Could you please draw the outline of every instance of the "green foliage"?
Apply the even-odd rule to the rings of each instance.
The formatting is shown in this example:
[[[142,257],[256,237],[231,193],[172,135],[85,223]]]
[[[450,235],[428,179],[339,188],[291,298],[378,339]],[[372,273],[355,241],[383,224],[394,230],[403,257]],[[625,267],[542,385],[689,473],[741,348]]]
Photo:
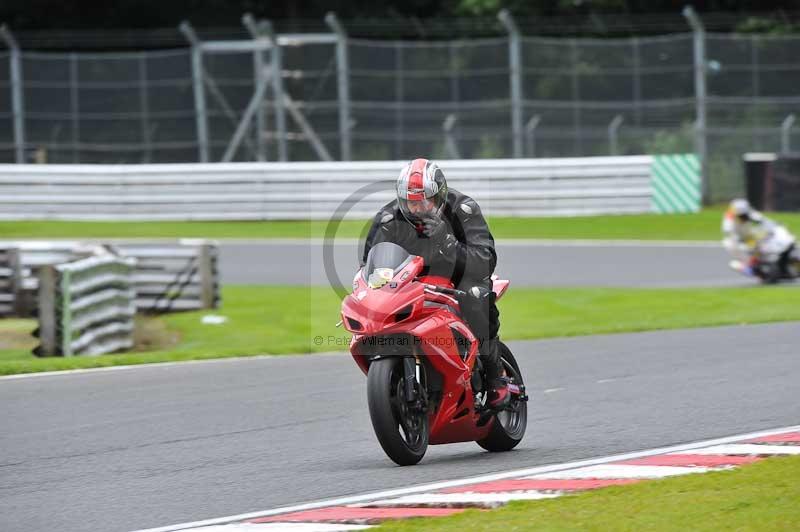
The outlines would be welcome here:
[[[651,155],[662,154],[669,154],[694,153],[694,128],[692,123],[686,122],[677,130],[658,130],[653,137],[644,142],[644,153]]]
[[[501,0],[460,0],[456,5],[453,11],[457,16],[481,16],[492,15],[498,12],[501,6]]]
[[[499,140],[495,137],[487,135],[482,135],[480,141],[480,143],[475,153],[473,154],[473,158],[483,159],[500,158],[504,156],[504,150]]]
[[[354,144],[353,160],[372,161],[378,161],[391,160],[390,147],[387,143],[373,143],[359,142]]]
[[[798,25],[790,22],[784,19],[776,19],[757,16],[749,16],[737,25],[735,29],[735,33],[743,33],[764,34],[779,35],[793,33],[798,31]]]

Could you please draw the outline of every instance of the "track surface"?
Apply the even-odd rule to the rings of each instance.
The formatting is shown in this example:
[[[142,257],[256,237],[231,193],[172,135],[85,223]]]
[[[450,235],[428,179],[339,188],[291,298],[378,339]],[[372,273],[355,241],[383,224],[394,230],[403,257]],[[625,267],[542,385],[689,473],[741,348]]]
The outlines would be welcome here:
[[[509,469],[605,455],[794,424],[800,420],[798,390],[800,325],[784,324],[659,332],[510,343],[519,359],[532,394],[528,435],[518,451],[492,456],[472,444],[432,447],[419,467],[395,468],[383,455],[372,434],[365,402],[365,380],[346,355],[283,357],[149,367],[100,372],[0,380],[0,449],[0,531],[123,531],[254,511],[293,503]]]
[[[729,270],[727,254],[716,244],[661,244],[655,243],[618,244],[582,242],[501,241],[497,244],[498,256],[497,272],[518,286],[603,286],[674,287],[750,285],[755,283]],[[266,241],[242,243],[226,242],[221,243],[220,267],[223,283],[314,285],[327,285],[321,241]],[[357,268],[360,246],[354,241],[344,241],[334,246],[335,266],[344,286],[348,287]]]

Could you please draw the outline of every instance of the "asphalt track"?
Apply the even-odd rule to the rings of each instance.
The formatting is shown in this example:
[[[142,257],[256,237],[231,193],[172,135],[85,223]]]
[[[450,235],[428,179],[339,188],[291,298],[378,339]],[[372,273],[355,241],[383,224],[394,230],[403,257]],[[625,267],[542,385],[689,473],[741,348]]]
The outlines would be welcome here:
[[[365,404],[365,380],[346,355],[292,356],[182,364],[0,380],[0,531],[124,531],[262,510],[282,505],[496,471],[587,458],[796,424],[800,418],[798,392],[800,327],[797,323],[641,333],[510,343],[519,359],[531,392],[528,435],[518,450],[503,454],[484,453],[473,443],[434,447],[418,467],[396,468],[384,456],[373,436]]]
[[[517,286],[602,286],[657,287],[746,286],[755,284],[727,267],[729,258],[719,244],[711,243],[674,243],[563,241],[505,241],[497,242],[498,260],[497,273]],[[222,242],[220,250],[220,270],[223,283],[252,284],[327,285],[322,240],[317,240]],[[361,247],[355,240],[343,240],[332,246],[333,266],[344,286],[349,287],[357,267]]]

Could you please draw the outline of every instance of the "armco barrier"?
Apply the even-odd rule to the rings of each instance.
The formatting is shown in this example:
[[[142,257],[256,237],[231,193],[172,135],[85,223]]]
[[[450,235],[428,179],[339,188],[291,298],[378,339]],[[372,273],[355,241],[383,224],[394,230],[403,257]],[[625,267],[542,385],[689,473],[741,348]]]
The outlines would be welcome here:
[[[173,242],[157,243],[116,244],[106,245],[94,243],[59,241],[25,241],[0,243],[0,250],[5,246],[18,248],[21,276],[21,286],[17,315],[34,316],[38,304],[39,272],[44,266],[53,266],[100,254],[118,254],[136,259],[133,281],[136,292],[137,310],[144,312],[167,312],[181,310],[192,310],[217,307],[220,299],[219,277],[217,268],[218,252],[216,243],[204,240],[186,239]],[[0,295],[2,283],[0,279]]]
[[[220,300],[219,276],[217,267],[218,255],[218,248],[216,244],[208,241],[187,239],[172,243],[150,244],[122,244],[115,246],[124,256],[136,258],[134,277],[137,310],[145,312],[167,312],[179,310],[194,310],[206,308],[216,308]]]
[[[405,161],[374,162],[165,164],[161,165],[0,165],[0,219],[12,220],[35,219],[110,220],[230,220],[327,219],[335,215],[353,218],[368,218],[393,197],[393,183]],[[640,213],[658,211],[660,205],[654,204],[653,167],[656,158],[649,156],[572,158],[448,160],[439,161],[451,185],[478,200],[486,214],[502,216],[527,216]],[[690,163],[674,171],[695,173],[699,169],[694,156],[687,156]],[[663,173],[667,186],[663,191],[669,199],[672,195],[673,176]],[[679,209],[692,209],[691,205],[682,205]]]
[[[39,282],[38,273],[42,267],[57,265],[92,256],[98,252],[98,245],[67,241],[12,241],[10,242],[0,242],[0,248],[12,247],[18,250],[18,257],[20,278],[17,296],[15,316],[26,317],[35,315],[37,304]]]
[[[19,313],[19,309],[21,288],[21,269],[19,259],[19,250],[14,247],[5,247],[0,244],[0,317],[16,315]]]
[[[39,356],[95,355],[128,349],[133,346],[134,316],[136,311],[133,284],[133,273],[135,259],[104,255],[55,266],[44,266],[39,271],[39,302],[38,307],[39,325],[36,333],[41,342],[33,352]]]

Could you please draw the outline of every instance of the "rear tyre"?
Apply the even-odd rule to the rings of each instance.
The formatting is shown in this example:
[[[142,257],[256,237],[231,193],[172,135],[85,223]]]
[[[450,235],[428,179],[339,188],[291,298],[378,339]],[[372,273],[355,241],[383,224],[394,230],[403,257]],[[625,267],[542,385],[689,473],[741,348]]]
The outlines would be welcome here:
[[[403,366],[401,357],[392,357],[373,361],[370,365],[367,383],[368,403],[371,421],[378,441],[389,458],[399,465],[403,466],[416,464],[424,457],[428,444],[428,417],[426,412],[405,401],[403,386]]]
[[[505,409],[495,415],[488,436],[482,440],[477,441],[478,445],[491,452],[503,452],[511,450],[518,445],[523,438],[527,427],[527,402],[512,397],[511,404]],[[522,385],[524,383],[520,369],[512,353],[505,344],[499,342],[500,355],[507,375],[512,383]]]

